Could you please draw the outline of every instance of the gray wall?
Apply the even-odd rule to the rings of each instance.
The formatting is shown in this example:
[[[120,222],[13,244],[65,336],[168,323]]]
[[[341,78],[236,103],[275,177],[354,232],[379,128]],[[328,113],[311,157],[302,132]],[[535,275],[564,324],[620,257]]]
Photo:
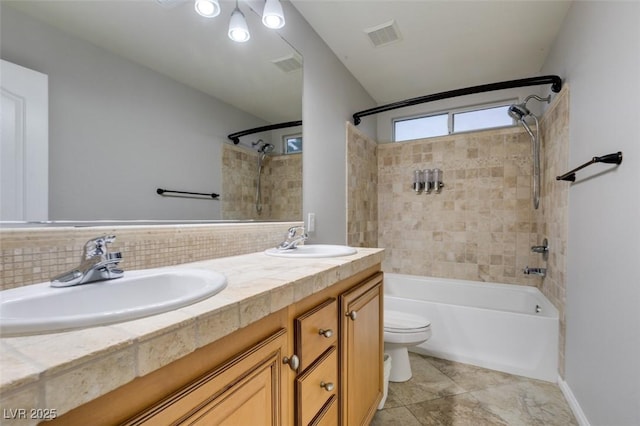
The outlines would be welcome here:
[[[10,8],[2,7],[1,50],[3,59],[49,75],[50,182],[49,201],[51,219],[220,219],[219,201],[170,198],[159,197],[155,192],[156,187],[201,192],[221,192],[221,161],[220,148],[228,134],[241,129],[264,125],[264,121],[190,88],[151,70],[45,25]]]
[[[104,51],[89,44],[71,40],[76,43],[62,60],[54,52],[60,43],[70,42],[70,37],[56,30],[42,34],[29,19],[5,7],[2,11],[2,55],[5,59],[50,75],[51,108],[50,127],[52,150],[50,167],[54,169],[50,185],[51,213],[53,219],[81,219],[87,214],[83,209],[67,209],[79,193],[88,191],[96,194],[88,203],[102,213],[94,218],[139,218],[138,210],[149,207],[151,212],[143,214],[147,218],[173,218],[173,204],[183,213],[185,201],[162,199],[153,193],[157,186],[172,186],[178,188],[200,188],[203,182],[212,182],[204,190],[217,191],[221,179],[218,166],[219,148],[226,135],[238,129],[263,125],[260,121],[158,74],[151,76],[149,70],[114,56],[105,64]],[[375,106],[373,100],[291,4],[284,1],[287,26],[280,32],[304,57],[303,117],[304,124],[303,189],[303,210],[305,219],[310,211],[316,213],[316,232],[310,236],[313,242],[346,243],[346,123],[354,112]],[[195,200],[188,205],[193,214],[185,218],[209,218],[220,213],[217,203]],[[375,138],[375,120],[369,120],[358,127]],[[118,215],[110,209],[112,202],[127,206],[125,212]],[[97,155],[85,156],[87,144],[99,147]],[[117,91],[105,88],[103,83],[115,80],[120,86]],[[107,114],[118,114],[119,126],[113,126],[114,119],[106,119]],[[79,81],[83,85],[81,94],[71,87]],[[61,167],[70,158],[75,159],[73,167]],[[132,112],[143,113],[142,119],[132,120]],[[143,183],[138,177],[143,169],[147,178]]]
[[[570,166],[578,166],[592,157],[619,151],[624,152],[624,161],[614,172],[598,174],[611,166],[598,164],[578,173],[578,181],[569,188],[569,221],[566,310],[567,334],[566,361],[566,381],[590,424],[595,425],[640,425],[640,287],[637,269],[640,257],[640,145],[638,136],[639,110],[636,102],[640,96],[640,2],[582,2],[573,3],[557,40],[543,69],[543,73],[554,73],[563,77],[570,87]]]
[[[316,213],[316,232],[309,237],[312,242],[345,244],[347,233],[346,194],[346,122],[351,120],[352,114],[360,110],[376,106],[373,100],[293,6],[288,2],[284,2],[287,26],[281,31],[285,38],[303,55],[304,61],[303,96],[303,136],[304,140],[303,171],[303,211],[305,223],[309,212]],[[358,126],[364,132],[375,137],[375,119]]]

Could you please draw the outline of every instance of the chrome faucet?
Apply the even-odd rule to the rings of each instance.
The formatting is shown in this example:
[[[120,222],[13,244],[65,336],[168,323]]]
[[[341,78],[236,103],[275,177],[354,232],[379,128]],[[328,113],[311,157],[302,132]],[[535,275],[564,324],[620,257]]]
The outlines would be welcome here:
[[[524,268],[524,274],[529,275],[536,275],[541,277],[545,277],[547,269],[545,268],[531,268],[527,266],[527,267]]]
[[[279,244],[276,248],[282,250],[286,250],[295,249],[298,244],[308,239],[308,235],[305,231],[304,226],[294,226],[289,229],[285,240]],[[298,234],[298,230],[302,230],[300,234]]]
[[[51,287],[66,287],[98,281],[114,279],[122,277],[125,271],[115,268],[122,259],[122,252],[108,252],[107,245],[113,242],[116,237],[112,235],[99,237],[89,240],[85,244],[81,261],[79,266],[71,270],[52,278],[51,283]]]

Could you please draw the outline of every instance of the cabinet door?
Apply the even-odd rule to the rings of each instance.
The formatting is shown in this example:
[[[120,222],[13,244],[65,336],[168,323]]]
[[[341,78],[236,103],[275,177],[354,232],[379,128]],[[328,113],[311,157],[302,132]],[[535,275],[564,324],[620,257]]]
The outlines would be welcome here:
[[[250,425],[254,426],[267,425],[271,426],[287,424],[286,415],[287,386],[286,373],[282,360],[287,348],[287,330],[281,330],[243,352],[213,371],[162,401],[125,424],[130,425],[161,425],[176,424],[199,425]]]
[[[341,316],[341,346],[342,350],[341,359],[341,393],[342,425],[355,426],[369,424],[375,413],[378,404],[382,397],[383,381],[383,309],[382,272],[340,296]]]

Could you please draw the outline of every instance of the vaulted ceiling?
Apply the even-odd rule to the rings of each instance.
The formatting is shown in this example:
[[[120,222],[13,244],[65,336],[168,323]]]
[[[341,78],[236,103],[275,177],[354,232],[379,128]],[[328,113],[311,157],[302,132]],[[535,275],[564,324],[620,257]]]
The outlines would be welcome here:
[[[359,0],[339,1],[317,0],[292,0],[293,4],[379,105],[413,97],[471,86],[534,76],[538,74],[562,24],[571,2],[567,1],[529,1],[503,0],[499,1],[413,0]],[[375,47],[367,34],[367,30],[387,24],[392,20],[399,35],[399,41]]]

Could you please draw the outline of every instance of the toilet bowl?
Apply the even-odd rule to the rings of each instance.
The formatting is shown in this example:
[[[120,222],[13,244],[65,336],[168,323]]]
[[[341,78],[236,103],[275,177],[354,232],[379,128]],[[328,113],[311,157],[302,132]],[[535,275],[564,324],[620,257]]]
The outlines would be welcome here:
[[[391,370],[389,380],[393,382],[403,382],[408,380],[412,377],[411,367],[409,362],[408,347],[415,346],[425,342],[431,337],[431,331],[430,322],[426,319],[420,316],[392,310],[384,310],[384,344],[385,352],[391,356]]]

